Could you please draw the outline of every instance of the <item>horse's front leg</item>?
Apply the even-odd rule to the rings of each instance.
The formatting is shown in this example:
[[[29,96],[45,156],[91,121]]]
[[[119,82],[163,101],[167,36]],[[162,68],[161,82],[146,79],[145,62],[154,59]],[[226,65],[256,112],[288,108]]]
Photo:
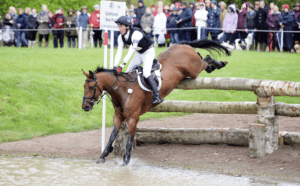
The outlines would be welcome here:
[[[111,153],[113,151],[113,147],[112,144],[114,141],[117,135],[122,122],[125,120],[119,115],[115,113],[113,118],[114,124],[114,126],[110,137],[107,145],[105,149],[100,157],[97,162],[98,163],[104,163],[105,161],[105,157],[107,157],[109,153]]]
[[[126,150],[125,154],[123,158],[123,162],[122,166],[125,166],[129,164],[130,160],[130,156],[132,147],[135,134],[136,130],[136,128],[139,118],[138,120],[138,116],[137,119],[131,118],[128,120],[128,128],[129,134],[127,138],[126,149]]]

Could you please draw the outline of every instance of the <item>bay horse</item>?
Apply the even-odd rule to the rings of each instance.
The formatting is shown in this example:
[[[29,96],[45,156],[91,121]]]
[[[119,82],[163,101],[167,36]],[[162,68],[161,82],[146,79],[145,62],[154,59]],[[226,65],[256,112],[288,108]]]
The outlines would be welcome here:
[[[116,75],[113,70],[99,68],[94,72],[90,71],[87,73],[83,70],[82,70],[87,79],[84,85],[84,94],[82,108],[86,111],[91,111],[95,102],[101,97],[102,98],[102,92],[105,91],[111,96],[111,100],[115,111],[113,118],[113,129],[107,145],[104,151],[97,162],[98,163],[104,163],[109,153],[113,151],[112,144],[116,137],[122,122],[126,120],[128,124],[128,129],[129,133],[126,145],[126,151],[123,160],[123,166],[127,165],[130,160],[130,154],[132,147],[133,140],[139,120],[139,116],[149,111],[153,107],[152,102],[152,93],[141,89],[135,78],[131,78],[137,73],[133,72],[131,74],[121,73],[120,75]],[[198,40],[190,42],[182,42],[179,44],[173,45],[161,53],[157,58],[157,59],[162,65],[161,75],[162,73],[162,86],[159,92],[162,98],[163,98],[170,94],[181,81],[187,77],[193,78],[193,79],[197,78],[201,71],[205,70],[209,66],[207,61],[202,60],[201,55],[196,52],[193,48],[199,48],[207,50],[211,52],[214,51],[220,55],[220,53],[224,53],[228,56],[230,55],[230,51],[225,47],[214,41],[208,40]],[[131,88],[133,91],[132,93],[127,90]]]

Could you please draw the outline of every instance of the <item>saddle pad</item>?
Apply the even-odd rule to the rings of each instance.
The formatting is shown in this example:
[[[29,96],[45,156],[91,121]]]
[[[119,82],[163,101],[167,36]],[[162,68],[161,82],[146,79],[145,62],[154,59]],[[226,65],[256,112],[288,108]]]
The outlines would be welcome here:
[[[143,75],[142,70],[140,69],[136,69],[137,76],[138,82],[141,88],[144,90],[148,92],[152,92],[152,90],[148,83],[147,82],[147,81]],[[160,90],[162,82],[161,79],[161,73],[162,65],[159,63],[158,62],[159,68],[155,69],[157,70],[151,71],[151,73],[154,77],[155,82],[158,84],[157,89]]]

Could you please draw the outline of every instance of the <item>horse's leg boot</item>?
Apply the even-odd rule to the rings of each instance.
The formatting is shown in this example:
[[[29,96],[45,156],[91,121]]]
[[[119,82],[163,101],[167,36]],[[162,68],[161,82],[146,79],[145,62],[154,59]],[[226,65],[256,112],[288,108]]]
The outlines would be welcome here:
[[[113,130],[109,139],[109,141],[104,151],[97,162],[95,163],[104,163],[105,161],[105,157],[107,157],[109,153],[111,153],[113,150],[112,144],[116,137],[118,132],[115,126],[114,125]]]
[[[157,84],[154,79],[152,75],[148,77],[147,80],[148,83],[153,91],[153,95],[152,104],[155,105],[163,102],[164,100],[161,98],[157,88]]]
[[[220,69],[226,66],[228,62],[224,61],[219,62],[213,59],[208,55],[203,59],[203,60],[207,62],[209,65],[213,66],[217,69]],[[210,73],[209,71],[208,73]]]
[[[126,150],[125,154],[123,158],[123,162],[122,166],[125,166],[129,164],[130,160],[130,155],[133,143],[133,139],[130,134],[129,136],[128,134],[128,139],[126,145]]]
[[[205,70],[208,74],[209,73],[213,72],[216,68],[214,66],[210,65],[209,64]]]

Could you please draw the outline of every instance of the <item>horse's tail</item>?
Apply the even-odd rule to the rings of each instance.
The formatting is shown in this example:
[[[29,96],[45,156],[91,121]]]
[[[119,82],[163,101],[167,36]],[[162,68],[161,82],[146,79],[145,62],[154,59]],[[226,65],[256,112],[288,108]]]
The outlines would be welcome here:
[[[178,44],[183,44],[188,45],[194,48],[199,48],[204,49],[210,52],[212,52],[213,51],[219,53],[217,54],[224,53],[228,56],[232,55],[231,54],[231,52],[224,46],[215,41],[206,39],[201,39],[203,40],[196,40],[189,42],[187,41],[183,41]]]

